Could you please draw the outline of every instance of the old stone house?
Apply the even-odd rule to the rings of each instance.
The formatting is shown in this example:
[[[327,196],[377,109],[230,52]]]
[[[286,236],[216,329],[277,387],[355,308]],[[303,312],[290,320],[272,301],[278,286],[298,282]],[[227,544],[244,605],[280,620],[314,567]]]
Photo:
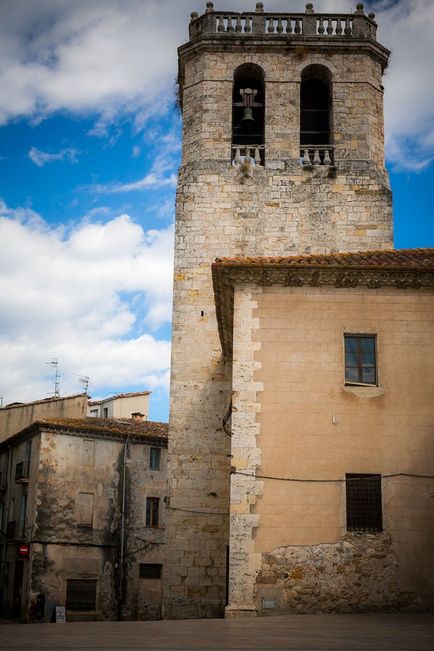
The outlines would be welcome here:
[[[170,509],[168,513],[164,593],[165,614],[169,617],[238,616],[290,612],[432,609],[434,605],[433,511],[434,469],[433,465],[434,317],[434,250],[393,251],[391,190],[384,162],[382,75],[390,52],[376,40],[375,14],[366,15],[360,2],[352,14],[316,14],[310,2],[303,13],[267,13],[260,2],[252,12],[217,11],[209,1],[203,15],[192,13],[188,41],[179,48],[179,93],[183,119],[183,155],[177,194],[170,424],[168,460]]]
[[[90,399],[88,403],[87,416],[103,418],[131,418],[133,414],[138,415],[140,414],[144,420],[148,420],[150,391],[142,391],[138,392],[131,392],[118,394],[98,400],[94,400]]]
[[[53,418],[38,420],[0,444],[0,525],[1,533],[0,581],[3,614],[24,620],[51,621],[55,605],[66,606],[67,619],[152,619],[161,617],[162,573],[165,518],[167,424],[139,420],[86,418]]]
[[[55,418],[84,418],[87,413],[88,403],[89,399],[87,393],[82,393],[74,395],[59,397],[51,397],[25,403],[23,402],[15,402],[0,408],[0,443],[27,427],[38,419]]]

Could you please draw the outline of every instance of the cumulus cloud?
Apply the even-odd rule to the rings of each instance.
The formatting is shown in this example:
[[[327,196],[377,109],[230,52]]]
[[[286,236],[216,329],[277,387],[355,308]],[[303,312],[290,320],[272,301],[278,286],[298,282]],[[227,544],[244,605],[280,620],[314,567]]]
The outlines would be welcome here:
[[[32,146],[28,154],[29,158],[39,167],[41,167],[48,163],[59,161],[64,161],[72,163],[77,163],[78,161],[77,154],[79,153],[76,149],[70,148],[64,148],[56,153],[51,153],[42,151]]]
[[[0,30],[0,125],[17,116],[26,116],[35,121],[60,110],[82,113],[91,112],[97,116],[92,134],[107,136],[107,125],[128,114],[140,129],[150,117],[161,115],[174,97],[174,80],[176,76],[176,47],[187,39],[189,13],[193,10],[204,11],[203,0],[190,0],[180,3],[175,0],[76,0],[40,0],[30,3],[26,0],[3,0]],[[418,170],[429,164],[434,144],[434,86],[427,82],[431,77],[431,62],[434,58],[434,3],[430,0],[379,0],[365,3],[366,12],[375,9],[379,26],[379,39],[393,51],[390,69],[386,76],[386,122],[388,155],[397,166]],[[265,8],[270,11],[303,11],[301,0],[268,0]],[[317,11],[354,11],[355,2],[348,0],[323,0]],[[253,10],[254,0],[219,0],[215,9]],[[145,185],[154,181],[153,177],[141,180]]]
[[[108,386],[112,390],[126,386],[159,387],[168,385],[170,342],[155,337],[151,332],[171,319],[172,254],[173,242],[173,229],[145,231],[127,215],[121,215],[105,223],[82,221],[69,231],[63,227],[51,228],[34,211],[24,210],[15,211],[0,203],[0,353],[2,360],[2,380],[1,393],[7,401],[29,399],[48,394],[45,362],[54,357],[58,357],[66,378],[62,390],[77,391],[77,378],[67,374],[74,371],[90,376],[94,392]]]

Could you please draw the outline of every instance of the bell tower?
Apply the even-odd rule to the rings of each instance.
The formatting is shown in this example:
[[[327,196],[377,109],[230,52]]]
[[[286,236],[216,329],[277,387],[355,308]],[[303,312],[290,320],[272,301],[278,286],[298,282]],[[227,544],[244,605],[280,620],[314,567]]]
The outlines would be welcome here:
[[[390,52],[377,42],[375,14],[365,15],[361,2],[352,14],[316,14],[310,2],[303,13],[267,13],[260,2],[252,12],[220,12],[208,1],[204,15],[191,14],[188,42],[179,48],[179,93],[183,119],[183,154],[177,193],[169,460],[169,492],[167,519],[168,550],[164,584],[165,617],[215,617],[223,614],[227,601],[229,526],[229,491],[231,463],[231,362],[223,360],[219,341],[210,265],[217,257],[272,256],[388,249],[393,248],[391,194],[384,162],[382,75]],[[247,418],[245,428],[254,427],[254,412],[251,421]]]

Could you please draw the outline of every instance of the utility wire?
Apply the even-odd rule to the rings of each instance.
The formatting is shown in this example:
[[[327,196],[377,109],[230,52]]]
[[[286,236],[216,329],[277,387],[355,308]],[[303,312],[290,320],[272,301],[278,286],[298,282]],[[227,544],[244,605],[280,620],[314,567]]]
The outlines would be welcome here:
[[[356,481],[364,481],[369,480],[378,475],[372,473],[364,477],[355,477],[335,479],[308,479],[298,478],[280,477],[245,473],[240,471],[233,471],[230,473],[256,479],[264,479],[289,482],[312,483],[343,483]],[[386,479],[398,477],[407,477],[423,479],[434,479],[434,475],[425,475],[409,473],[393,473],[386,475],[380,475],[380,479]]]

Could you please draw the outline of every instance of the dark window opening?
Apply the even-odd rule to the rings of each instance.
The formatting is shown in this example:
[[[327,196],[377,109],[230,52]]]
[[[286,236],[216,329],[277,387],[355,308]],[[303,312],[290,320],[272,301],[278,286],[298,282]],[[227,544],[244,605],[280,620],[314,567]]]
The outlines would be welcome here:
[[[330,74],[328,70],[322,66],[316,65],[310,65],[302,73],[300,96],[300,145],[327,145],[331,144],[331,85]]]
[[[251,145],[252,149],[247,153],[254,159],[255,153],[253,146],[259,147],[262,165],[264,161],[264,153],[263,149],[265,129],[265,91],[264,74],[261,68],[254,64],[243,64],[236,69],[234,75],[232,106],[232,148],[239,146],[242,156],[246,156],[246,146]]]
[[[383,531],[382,518],[381,475],[373,474],[346,474],[346,495],[347,531],[362,531],[379,532]]]
[[[103,410],[103,418],[108,418],[108,408],[104,407]]]
[[[344,335],[345,343],[345,383],[377,385],[376,339],[375,335],[348,335]]]
[[[66,607],[68,610],[81,611],[96,610],[96,598],[97,580],[92,580],[72,579],[67,581],[67,586]]]
[[[148,497],[146,500],[146,527],[158,528],[159,524],[159,505],[160,499],[155,497]]]
[[[159,470],[160,468],[161,454],[161,448],[157,447],[151,447],[150,450],[150,464],[149,466],[151,470]]]
[[[139,572],[140,570],[140,578],[151,579],[161,579],[162,569],[162,564],[140,563]]]

